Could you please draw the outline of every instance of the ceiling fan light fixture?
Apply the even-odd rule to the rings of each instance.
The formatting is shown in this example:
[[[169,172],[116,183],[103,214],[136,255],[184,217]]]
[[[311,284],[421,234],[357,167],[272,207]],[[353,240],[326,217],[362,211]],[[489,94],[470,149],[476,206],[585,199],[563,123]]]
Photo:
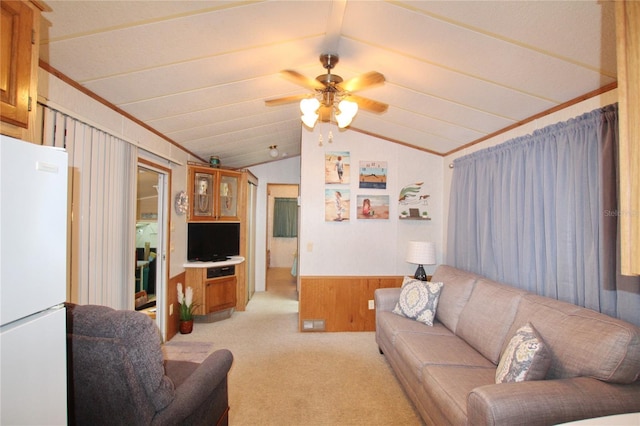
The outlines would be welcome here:
[[[319,114],[313,113],[309,114],[304,114],[300,117],[302,121],[307,127],[312,128],[314,127],[319,116]]]
[[[339,102],[338,107],[341,113],[342,114],[346,114],[353,118],[356,114],[358,111],[358,104],[355,102],[344,99],[343,100]]]
[[[351,122],[353,118],[354,117],[349,116],[346,114],[340,113],[342,114],[336,115],[336,120],[338,124],[338,127],[342,129],[343,128],[347,127]]]
[[[354,102],[342,99],[344,100],[339,102],[338,107],[340,113],[336,115],[336,119],[338,123],[338,128],[344,128],[348,126],[352,121],[358,111],[358,103]]]
[[[317,111],[320,106],[320,103],[318,99],[314,98],[305,98],[307,99],[302,99],[300,102],[300,108],[301,112],[305,115],[313,115]]]
[[[279,153],[278,148],[277,150],[277,145],[271,145],[269,148],[269,155],[273,158],[274,158],[278,157]]]

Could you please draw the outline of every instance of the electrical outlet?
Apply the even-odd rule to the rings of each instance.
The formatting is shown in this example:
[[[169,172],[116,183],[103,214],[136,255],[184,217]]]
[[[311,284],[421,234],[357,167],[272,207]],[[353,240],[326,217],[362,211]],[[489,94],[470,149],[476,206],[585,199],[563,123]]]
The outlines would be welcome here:
[[[368,300],[368,309],[370,310],[374,310],[375,308],[374,300]]]

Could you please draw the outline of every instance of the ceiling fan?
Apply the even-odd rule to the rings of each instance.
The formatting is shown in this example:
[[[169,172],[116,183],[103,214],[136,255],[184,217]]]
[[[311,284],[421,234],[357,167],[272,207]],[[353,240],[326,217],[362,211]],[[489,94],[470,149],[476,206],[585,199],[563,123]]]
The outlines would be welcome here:
[[[339,60],[339,56],[335,54],[321,54],[320,61],[328,73],[317,76],[314,80],[292,70],[285,70],[280,72],[283,77],[306,88],[313,90],[314,94],[305,94],[295,95],[264,101],[267,106],[280,105],[297,101],[301,101],[301,109],[303,113],[302,120],[307,126],[314,127],[317,118],[324,122],[330,121],[333,112],[340,128],[348,126],[359,108],[377,113],[385,112],[388,108],[387,104],[352,94],[353,93],[385,82],[385,77],[380,73],[374,70],[345,81],[339,75],[330,73]]]

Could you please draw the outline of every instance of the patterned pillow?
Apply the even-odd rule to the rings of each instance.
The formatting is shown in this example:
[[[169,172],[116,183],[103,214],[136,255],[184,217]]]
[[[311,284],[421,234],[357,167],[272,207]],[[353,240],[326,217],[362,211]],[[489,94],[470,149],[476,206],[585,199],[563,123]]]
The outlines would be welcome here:
[[[551,356],[547,347],[532,325],[528,323],[519,329],[514,335],[507,346],[500,359],[495,378],[496,383],[516,382],[534,380],[540,380],[544,379],[551,364]]]
[[[441,290],[443,286],[442,282],[433,283],[412,279],[407,279],[405,276],[400,297],[393,311],[392,312],[399,315],[416,320],[432,327]]]

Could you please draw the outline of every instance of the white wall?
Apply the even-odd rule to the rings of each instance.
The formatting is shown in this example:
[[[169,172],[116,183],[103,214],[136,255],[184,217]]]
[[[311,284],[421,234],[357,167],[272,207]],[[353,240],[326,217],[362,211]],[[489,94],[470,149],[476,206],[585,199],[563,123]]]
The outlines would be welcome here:
[[[556,112],[545,116],[524,125],[462,150],[444,158],[444,184],[443,191],[445,195],[443,207],[444,216],[445,220],[443,225],[444,233],[444,253],[446,253],[446,248],[447,222],[449,207],[449,198],[452,174],[453,170],[450,166],[455,159],[483,149],[503,143],[520,136],[530,134],[537,130],[556,123],[563,122],[583,114],[594,110],[617,102],[617,89],[615,89],[595,97],[588,99]],[[447,261],[445,255],[444,264]]]
[[[266,256],[267,234],[267,208],[268,204],[267,189],[267,183],[282,184],[300,184],[300,157],[297,156],[248,168],[258,179],[256,210],[256,247],[255,260],[256,276],[255,291],[265,291],[266,285]]]
[[[300,260],[299,273],[303,276],[374,276],[413,275],[417,266],[404,262],[408,240],[436,241],[438,264],[442,257],[443,223],[443,158],[357,132],[333,130],[334,139],[332,144],[327,143],[327,135],[323,133],[324,147],[318,144],[319,128],[326,132],[326,126],[317,126],[313,132],[306,129],[302,130],[301,181],[301,211]],[[429,200],[430,221],[399,220],[398,197],[401,189],[408,184],[423,181]],[[324,170],[325,152],[349,151],[351,165],[349,185],[325,185]],[[325,221],[325,188],[350,188],[350,220],[341,222]],[[388,195],[390,200],[389,219],[356,219],[356,199],[357,195]],[[387,189],[360,189],[358,182],[359,161],[387,161]],[[424,266],[427,273],[431,273],[436,267]]]

